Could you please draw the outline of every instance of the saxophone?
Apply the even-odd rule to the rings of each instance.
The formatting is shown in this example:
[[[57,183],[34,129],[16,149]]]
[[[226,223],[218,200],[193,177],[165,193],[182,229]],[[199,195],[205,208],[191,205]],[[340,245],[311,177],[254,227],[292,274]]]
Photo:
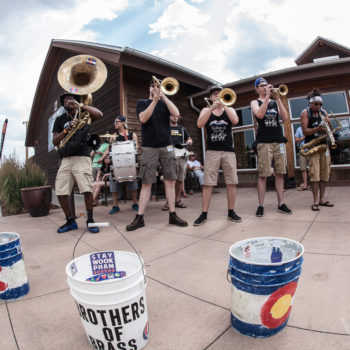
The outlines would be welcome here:
[[[339,122],[334,116],[331,111],[331,116],[337,124],[336,128],[332,130],[330,126],[326,120],[323,114],[319,111],[319,116],[322,120],[321,124],[326,128],[326,133],[318,137],[303,145],[300,150],[300,154],[305,157],[309,156],[318,152],[326,151],[327,147],[327,144],[320,144],[322,140],[329,139],[330,144],[330,148],[333,149],[337,148],[337,145],[335,141],[334,133],[341,129],[342,125]]]
[[[107,69],[103,62],[97,58],[89,55],[77,55],[66,60],[59,68],[57,77],[59,83],[63,89],[71,94],[78,95],[80,96],[80,100],[84,105],[92,105],[92,93],[98,90],[104,83],[107,77]],[[90,115],[87,111],[81,112],[81,104],[78,109],[73,120],[73,127],[69,130],[65,136],[60,142],[57,148],[60,149],[64,148],[76,133],[77,131],[82,129],[86,126],[91,124],[91,119]]]

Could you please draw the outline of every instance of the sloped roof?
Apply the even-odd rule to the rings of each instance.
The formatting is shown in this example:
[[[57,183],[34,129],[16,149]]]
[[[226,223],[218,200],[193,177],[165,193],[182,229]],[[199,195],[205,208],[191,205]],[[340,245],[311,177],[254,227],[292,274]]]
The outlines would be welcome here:
[[[52,82],[55,69],[56,69],[60,50],[66,50],[76,54],[86,54],[96,56],[106,63],[113,65],[123,65],[136,68],[157,74],[167,76],[173,76],[180,81],[192,85],[201,89],[206,89],[210,85],[218,84],[218,82],[192,70],[166,60],[128,47],[122,47],[88,42],[69,40],[62,40],[52,39],[39,79],[33,101],[27,131],[25,145],[28,147],[34,146],[35,140],[35,131],[38,125],[45,101],[48,88]]]
[[[325,38],[318,36],[295,60],[296,65],[301,65],[313,62],[313,59],[334,56],[338,56],[341,58],[350,57],[350,48],[348,48],[335,42]]]

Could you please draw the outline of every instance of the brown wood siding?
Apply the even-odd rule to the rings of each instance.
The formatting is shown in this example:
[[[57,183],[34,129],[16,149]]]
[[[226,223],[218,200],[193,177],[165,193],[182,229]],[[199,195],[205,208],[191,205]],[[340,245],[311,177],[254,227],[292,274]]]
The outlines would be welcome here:
[[[58,98],[63,92],[57,80],[57,72],[60,66],[65,60],[74,55],[70,52],[61,50],[59,60],[54,72],[52,81],[48,89],[46,99],[44,103],[42,112],[36,133],[35,140],[35,158],[37,162],[48,173],[49,184],[54,185],[55,180],[60,161],[56,151],[55,150],[48,152],[48,132],[48,120],[54,112],[54,105]],[[113,124],[114,116],[119,113],[119,67],[106,64],[108,72],[108,76],[106,82],[101,89],[93,93],[93,105],[102,111],[104,115],[101,119],[94,122],[91,128],[91,133],[95,133],[99,134],[104,133],[108,130],[113,133]]]

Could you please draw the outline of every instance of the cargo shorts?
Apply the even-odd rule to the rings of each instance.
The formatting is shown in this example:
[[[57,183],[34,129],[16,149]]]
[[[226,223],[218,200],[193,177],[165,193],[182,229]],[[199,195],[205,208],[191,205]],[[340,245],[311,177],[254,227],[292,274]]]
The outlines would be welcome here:
[[[273,166],[275,174],[286,174],[286,159],[285,144],[281,143],[259,143],[257,147],[258,159],[258,175],[261,177],[269,177],[271,174],[271,167]]]

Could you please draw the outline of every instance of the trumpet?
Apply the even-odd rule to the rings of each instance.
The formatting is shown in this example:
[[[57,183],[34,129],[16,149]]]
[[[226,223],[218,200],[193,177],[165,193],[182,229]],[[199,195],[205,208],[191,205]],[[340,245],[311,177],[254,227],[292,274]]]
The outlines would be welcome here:
[[[179,90],[179,85],[178,81],[174,78],[170,77],[167,77],[162,80],[159,80],[157,77],[153,76],[152,77],[154,83],[164,94],[169,95],[175,95]]]
[[[229,88],[224,88],[226,89],[221,90],[219,94],[218,95],[217,100],[224,106],[231,106],[236,102],[237,96],[234,90],[233,90]],[[209,108],[211,107],[211,105],[208,98],[204,98]]]
[[[271,86],[270,84],[271,92],[271,98],[274,99],[279,95],[280,96],[286,96],[288,93],[288,89],[287,85],[283,84],[282,84],[277,88],[273,88],[272,84]]]

